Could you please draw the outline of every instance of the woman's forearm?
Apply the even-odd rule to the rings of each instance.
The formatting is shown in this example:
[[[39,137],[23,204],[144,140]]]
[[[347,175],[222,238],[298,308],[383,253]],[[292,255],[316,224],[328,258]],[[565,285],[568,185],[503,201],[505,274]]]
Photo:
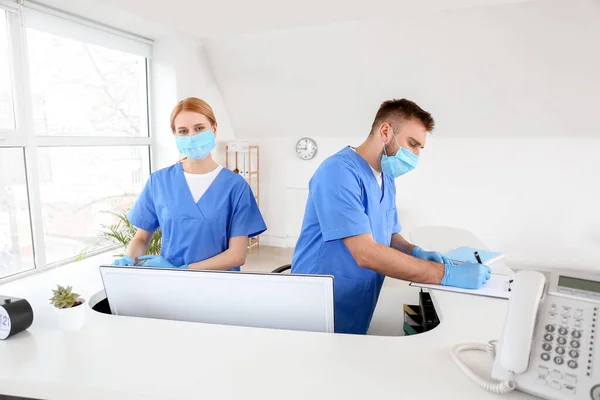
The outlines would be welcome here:
[[[139,257],[145,254],[150,244],[140,238],[134,237],[130,242],[127,248],[126,254],[133,259],[135,265],[139,264],[138,263],[138,257]]]
[[[189,264],[188,269],[209,270],[227,270],[235,267],[242,266],[245,262],[245,253],[242,255],[238,254],[241,252],[232,249],[228,249],[222,253],[208,259],[198,262],[191,264]]]

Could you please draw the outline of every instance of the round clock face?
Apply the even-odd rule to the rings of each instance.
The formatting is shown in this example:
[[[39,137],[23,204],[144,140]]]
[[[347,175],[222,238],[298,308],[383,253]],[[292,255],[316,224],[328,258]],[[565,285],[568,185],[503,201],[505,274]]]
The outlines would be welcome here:
[[[313,158],[316,154],[317,150],[317,146],[316,142],[312,139],[308,138],[302,138],[297,142],[296,149],[297,155],[301,158],[305,160],[309,160]]]
[[[2,307],[0,307],[0,339],[6,339],[8,336],[10,332],[11,328],[11,321],[9,316],[6,310]]]

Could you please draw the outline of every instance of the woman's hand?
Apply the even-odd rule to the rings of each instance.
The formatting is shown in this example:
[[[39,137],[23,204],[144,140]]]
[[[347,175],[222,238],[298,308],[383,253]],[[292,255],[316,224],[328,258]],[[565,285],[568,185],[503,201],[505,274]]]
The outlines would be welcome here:
[[[175,266],[161,256],[148,255],[138,257],[138,260],[141,261],[140,266],[146,267],[167,268],[187,269],[189,265]]]
[[[124,256],[113,261],[112,265],[119,266],[134,266],[135,264],[132,258],[126,255],[124,255]]]

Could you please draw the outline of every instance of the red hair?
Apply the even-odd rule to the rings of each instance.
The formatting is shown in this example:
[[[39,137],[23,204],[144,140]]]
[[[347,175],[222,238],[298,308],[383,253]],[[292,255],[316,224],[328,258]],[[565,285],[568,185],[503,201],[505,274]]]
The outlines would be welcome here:
[[[172,112],[170,121],[171,125],[172,132],[175,133],[175,119],[178,114],[183,111],[189,111],[201,114],[208,118],[212,125],[216,125],[216,119],[213,111],[211,107],[205,101],[198,98],[193,97],[189,97],[177,103]]]

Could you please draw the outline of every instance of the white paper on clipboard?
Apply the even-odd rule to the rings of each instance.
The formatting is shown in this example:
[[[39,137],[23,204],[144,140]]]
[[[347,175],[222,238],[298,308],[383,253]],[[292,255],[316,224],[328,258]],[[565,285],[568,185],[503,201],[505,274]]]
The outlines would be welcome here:
[[[510,293],[509,289],[513,278],[512,276],[492,274],[490,278],[482,288],[478,289],[466,289],[455,287],[431,284],[425,284],[412,282],[408,285],[412,286],[426,288],[434,290],[440,290],[484,296],[508,299],[510,298]]]

